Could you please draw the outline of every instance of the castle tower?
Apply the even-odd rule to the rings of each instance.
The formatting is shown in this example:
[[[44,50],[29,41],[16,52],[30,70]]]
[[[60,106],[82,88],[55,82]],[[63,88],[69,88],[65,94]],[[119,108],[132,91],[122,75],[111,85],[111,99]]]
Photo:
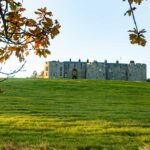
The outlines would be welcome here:
[[[56,61],[50,61],[48,65],[49,67],[48,74],[49,78],[64,78],[64,66],[62,62]]]
[[[146,64],[141,64],[133,62],[135,61],[130,61],[130,64],[128,66],[128,80],[131,81],[146,81],[147,78],[146,73]]]
[[[86,78],[89,79],[94,79],[105,80],[106,78],[106,72],[105,65],[107,64],[103,63],[102,63],[95,61],[91,63],[87,63],[87,67]]]

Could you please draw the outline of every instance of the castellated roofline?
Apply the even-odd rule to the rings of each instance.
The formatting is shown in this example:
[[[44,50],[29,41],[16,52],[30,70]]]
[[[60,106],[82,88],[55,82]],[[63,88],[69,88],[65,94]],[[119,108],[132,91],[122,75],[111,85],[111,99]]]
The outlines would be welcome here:
[[[57,60],[47,61],[45,63],[53,62],[58,63],[56,62],[61,63],[89,63],[90,64],[95,63],[99,63],[112,64],[126,64],[130,65],[128,64],[141,65],[147,65],[143,63],[137,63],[133,60],[132,60],[128,63],[120,63],[117,59],[116,62],[109,62],[106,60],[102,61],[104,62],[100,61],[102,62],[96,60],[92,61],[91,62],[88,58],[86,61],[81,61],[80,57],[78,61],[72,61],[71,57],[69,60],[70,61],[58,61],[60,60],[55,61]]]
[[[47,62],[47,66],[45,66],[46,70],[45,71],[47,75],[48,78],[60,78],[79,79],[88,79],[107,80],[118,80],[137,81],[146,81],[147,77],[147,69],[146,64],[140,63],[135,63],[135,61],[131,60],[128,64],[126,63],[121,63],[117,60],[116,62],[112,63],[110,63],[106,60],[102,62],[95,61],[91,62],[90,62],[88,58],[87,61],[81,61],[81,59],[80,59],[77,61],[72,61],[71,59],[68,61],[64,61],[62,62],[58,60],[59,61],[49,61]]]

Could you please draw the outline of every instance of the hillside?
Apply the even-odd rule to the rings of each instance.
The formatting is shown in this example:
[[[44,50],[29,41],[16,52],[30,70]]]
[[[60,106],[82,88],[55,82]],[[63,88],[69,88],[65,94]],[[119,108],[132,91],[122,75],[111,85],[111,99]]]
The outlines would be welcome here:
[[[20,149],[24,147],[35,149],[41,148],[50,149],[76,149],[80,150],[89,149],[107,149],[118,150],[123,149],[134,150],[141,148],[141,150],[150,147],[150,83],[117,81],[78,80],[58,80],[26,79],[11,79],[0,84],[0,88],[2,88],[4,92],[0,94],[0,147],[5,147],[10,146]]]

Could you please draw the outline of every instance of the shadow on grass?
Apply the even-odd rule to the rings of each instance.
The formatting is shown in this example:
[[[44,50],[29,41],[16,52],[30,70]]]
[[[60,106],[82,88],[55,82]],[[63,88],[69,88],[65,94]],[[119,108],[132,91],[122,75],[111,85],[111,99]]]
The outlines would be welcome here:
[[[88,146],[84,147],[77,147],[77,150],[104,150],[104,148],[100,146]]]

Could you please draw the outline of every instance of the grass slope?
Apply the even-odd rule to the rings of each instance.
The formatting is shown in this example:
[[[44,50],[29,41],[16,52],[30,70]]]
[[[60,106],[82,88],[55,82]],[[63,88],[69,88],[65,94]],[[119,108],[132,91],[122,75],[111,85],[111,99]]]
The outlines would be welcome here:
[[[105,81],[83,80],[62,80],[18,79],[12,79],[0,84],[0,87],[5,91],[0,94],[0,147],[4,146],[8,141],[12,141],[16,147],[31,147],[31,149],[38,149],[39,147],[47,149],[76,149],[80,150],[87,149],[111,149],[118,150],[122,149],[135,150],[141,147],[146,148],[150,147],[150,84],[148,83],[127,82],[121,81]]]

